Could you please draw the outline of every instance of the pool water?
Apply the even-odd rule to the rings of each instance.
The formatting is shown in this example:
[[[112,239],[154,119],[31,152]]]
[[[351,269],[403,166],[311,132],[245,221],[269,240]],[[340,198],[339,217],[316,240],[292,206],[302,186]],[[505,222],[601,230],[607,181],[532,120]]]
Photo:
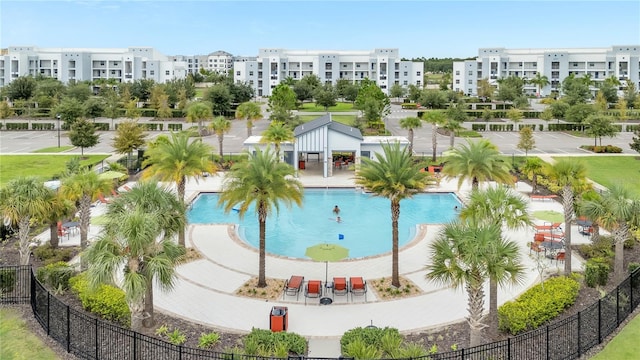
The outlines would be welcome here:
[[[302,207],[293,205],[290,209],[281,204],[279,213],[274,211],[266,219],[266,252],[273,254],[297,258],[305,258],[306,248],[321,243],[337,243],[349,249],[349,258],[359,258],[391,252],[392,239],[390,201],[385,198],[378,197],[351,189],[305,189]],[[446,223],[455,218],[456,214],[454,207],[462,205],[453,193],[441,193],[439,194],[417,194],[412,198],[401,201],[399,225],[399,247],[406,245],[414,238],[418,224],[437,224]],[[218,204],[218,193],[202,193],[194,202],[187,215],[190,224],[212,224],[227,223],[238,224],[237,230],[239,237],[255,248],[259,246],[259,225],[254,207],[247,211],[243,219],[239,218],[237,211],[226,212]],[[341,223],[337,222],[333,209],[337,204],[340,210]]]

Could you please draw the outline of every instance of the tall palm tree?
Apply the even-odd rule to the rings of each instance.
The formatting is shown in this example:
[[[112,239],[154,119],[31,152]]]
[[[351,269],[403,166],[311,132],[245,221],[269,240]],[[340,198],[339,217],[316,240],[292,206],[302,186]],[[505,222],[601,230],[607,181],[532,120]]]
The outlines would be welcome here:
[[[515,242],[503,240],[500,236],[498,226],[494,225],[476,225],[458,220],[446,225],[439,234],[436,240],[429,245],[430,253],[430,263],[425,267],[427,271],[426,278],[444,285],[459,288],[463,287],[467,290],[469,316],[467,320],[470,327],[470,346],[476,346],[482,344],[482,330],[487,326],[483,322],[484,300],[485,296],[483,287],[490,274],[489,264],[496,259],[494,254],[502,254],[510,259],[504,259],[504,263],[511,263],[516,267],[519,262],[517,258],[518,246]]]
[[[417,193],[424,190],[430,179],[427,173],[419,171],[425,166],[413,162],[411,155],[406,148],[401,148],[398,142],[382,145],[383,153],[375,153],[375,161],[364,157],[361,166],[356,170],[355,180],[357,184],[361,185],[376,196],[387,198],[390,202],[392,229],[392,286],[400,287],[399,275],[398,242],[398,222],[400,215],[400,201],[411,197]]]
[[[143,182],[113,201],[106,214],[107,219],[102,237],[90,247],[86,254],[89,263],[88,276],[93,287],[103,283],[117,283],[125,292],[125,296],[131,310],[131,328],[139,332],[143,327],[150,327],[155,325],[153,307],[153,285],[156,281],[163,289],[170,290],[173,286],[176,277],[175,268],[183,258],[186,249],[172,241],[173,236],[184,228],[186,222],[184,205],[173,193],[170,189],[159,187],[156,182]]]
[[[294,133],[286,123],[274,121],[270,125],[262,134],[261,142],[266,143],[273,143],[275,147],[276,155],[278,161],[280,161],[280,150],[282,142],[293,141],[294,139]]]
[[[473,190],[460,212],[460,219],[476,225],[496,225],[501,240],[503,238],[502,227],[515,230],[532,225],[532,219],[529,214],[527,206],[527,201],[510,189],[500,186],[496,186],[481,190]],[[516,254],[492,252],[485,255],[494,257],[487,265],[490,283],[489,292],[490,296],[489,317],[489,325],[492,332],[497,334],[498,318],[498,301],[497,292],[498,286],[503,286],[509,284],[516,284],[520,282],[525,270],[519,260],[519,254],[515,248]]]
[[[539,72],[537,72],[534,78],[529,80],[529,82],[537,86],[537,90],[538,98],[541,94],[541,89],[549,84],[549,80],[547,76],[543,75]]]
[[[432,151],[433,149],[432,158],[433,163],[436,161],[437,145],[437,126],[445,123],[447,118],[445,112],[438,110],[433,110],[427,112],[423,114],[422,119],[428,122],[432,125]]]
[[[210,127],[214,132],[217,136],[219,145],[219,149],[220,161],[223,162],[223,148],[224,134],[228,133],[231,128],[231,122],[223,116],[218,116],[211,122]]]
[[[450,147],[453,148],[455,144],[455,139],[456,133],[460,130],[464,129],[465,128],[460,125],[460,122],[456,120],[451,118],[447,118],[445,122],[442,126],[442,128],[447,130],[449,132],[450,140]]]
[[[38,177],[19,177],[7,183],[0,191],[0,214],[4,220],[18,225],[18,233],[20,260],[20,265],[28,265],[31,253],[30,246],[30,239],[29,235],[32,222],[44,219],[49,211],[50,206],[47,200],[50,195],[51,190],[44,186],[44,184]]]
[[[532,193],[537,193],[538,189],[537,190],[538,180],[538,176],[544,174],[545,164],[540,158],[536,157],[530,157],[532,158],[527,157],[524,165],[521,170],[525,174],[532,177]]]
[[[186,118],[187,122],[198,122],[198,133],[201,137],[203,134],[203,121],[212,118],[212,110],[210,106],[206,103],[202,102],[194,102],[187,107],[187,111]]]
[[[62,196],[77,203],[79,212],[80,243],[82,251],[86,250],[88,243],[88,232],[90,224],[91,212],[91,204],[97,200],[100,195],[109,193],[113,183],[107,179],[101,179],[98,174],[90,169],[85,169],[73,174],[63,180],[59,190]],[[81,261],[81,269],[86,270],[86,262]]]
[[[571,263],[571,233],[570,228],[574,213],[574,189],[582,185],[586,179],[587,169],[582,163],[573,159],[562,159],[557,161],[553,164],[547,167],[547,176],[558,185],[561,187],[560,193],[563,202],[564,216],[564,220],[567,231],[565,231],[565,261],[564,274],[568,276],[572,272]]]
[[[264,151],[256,148],[253,153],[248,154],[248,161],[234,164],[226,175],[219,200],[219,204],[223,205],[225,211],[229,212],[233,209],[238,209],[240,217],[244,216],[252,204],[255,204],[255,210],[258,216],[259,226],[259,264],[258,287],[266,287],[265,266],[266,232],[266,219],[274,210],[278,213],[281,201],[289,208],[292,204],[301,205],[304,191],[303,184],[292,177],[295,172],[293,167],[285,163],[279,162],[275,154],[271,152],[270,146]]]
[[[246,119],[247,133],[247,137],[253,136],[252,135],[253,121],[263,118],[260,105],[254,102],[245,102],[240,104],[236,110],[236,119]]]
[[[422,122],[419,118],[415,117],[407,117],[400,120],[400,128],[408,130],[409,146],[409,155],[413,155],[414,130],[422,127]]]
[[[640,226],[640,199],[633,197],[627,188],[619,184],[614,184],[608,191],[603,193],[599,200],[590,200],[582,204],[581,209],[583,213],[601,226],[611,231],[614,237],[615,247],[614,278],[616,283],[622,281],[625,275],[624,268],[624,243],[630,237],[629,226]]]
[[[171,182],[175,183],[179,200],[184,204],[186,180],[193,177],[196,181],[204,176],[203,173],[214,173],[216,169],[214,164],[210,159],[212,148],[200,139],[194,141],[190,141],[189,132],[171,133],[169,141],[158,142],[155,146],[151,147],[147,152],[148,157],[145,163],[150,165],[143,176],[146,178],[154,177],[162,181]],[[179,232],[179,244],[185,246],[185,237],[184,230]]]
[[[508,163],[503,160],[497,147],[492,143],[485,139],[474,141],[467,140],[467,144],[459,144],[451,153],[447,160],[446,164],[442,170],[443,174],[450,178],[458,177],[458,188],[460,188],[463,182],[469,178],[472,182],[472,188],[477,190],[480,181],[494,181],[498,183],[508,184],[512,184],[513,180]]]

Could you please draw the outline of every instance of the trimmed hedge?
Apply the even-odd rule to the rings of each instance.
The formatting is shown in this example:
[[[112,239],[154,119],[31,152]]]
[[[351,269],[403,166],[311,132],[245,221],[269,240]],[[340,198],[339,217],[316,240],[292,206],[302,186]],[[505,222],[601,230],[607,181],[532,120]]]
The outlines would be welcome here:
[[[581,285],[574,278],[560,277],[547,279],[544,283],[535,286],[528,290],[515,300],[506,303],[499,307],[498,312],[499,329],[514,335],[530,330],[536,329],[543,324],[559,315],[565,309],[575,303]]]
[[[249,350],[252,354],[248,353],[245,355],[259,355],[256,353],[252,353],[256,350],[260,349],[270,355],[275,355],[282,348],[286,347],[286,354],[305,355],[307,348],[307,342],[305,338],[295,333],[287,332],[273,332],[269,330],[253,328],[251,332],[243,338],[243,343],[245,347],[245,351]]]
[[[595,153],[622,153],[622,149],[619,147],[611,145],[600,146],[586,145],[582,145],[584,146],[580,146],[580,148],[591,151]]]
[[[35,122],[31,124],[31,129],[34,130],[54,130],[55,126],[53,123],[35,123]]]
[[[581,132],[585,131],[585,125],[577,123],[549,123],[548,126],[548,130],[551,131],[577,131]]]
[[[17,131],[24,130],[28,130],[29,126],[29,123],[6,123],[6,130],[19,130]]]
[[[118,288],[110,285],[102,284],[95,291],[91,291],[88,280],[85,273],[81,274],[73,277],[69,281],[69,285],[73,292],[77,295],[81,302],[84,309],[93,313],[107,320],[113,321],[125,326],[130,326],[130,311],[127,303],[125,300],[125,292]]]
[[[416,109],[418,108],[418,104],[414,103],[404,103],[401,105],[402,109]]]

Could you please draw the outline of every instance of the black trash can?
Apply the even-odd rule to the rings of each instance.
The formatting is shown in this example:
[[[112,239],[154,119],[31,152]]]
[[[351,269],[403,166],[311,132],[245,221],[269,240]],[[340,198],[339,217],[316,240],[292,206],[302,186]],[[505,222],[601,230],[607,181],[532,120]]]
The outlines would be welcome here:
[[[288,308],[284,307],[274,306],[270,313],[270,330],[273,332],[286,331],[288,326]]]

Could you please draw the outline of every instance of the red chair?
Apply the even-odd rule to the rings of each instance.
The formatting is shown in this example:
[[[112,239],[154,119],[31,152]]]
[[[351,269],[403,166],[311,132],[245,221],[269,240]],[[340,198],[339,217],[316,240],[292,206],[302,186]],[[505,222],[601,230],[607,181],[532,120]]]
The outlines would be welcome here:
[[[61,221],[58,221],[57,226],[57,234],[59,238],[66,236],[67,236],[68,241],[70,236],[70,235],[68,230],[64,229]]]
[[[564,262],[565,258],[565,253],[564,251],[560,251],[562,252],[558,252],[555,256],[556,264],[557,266],[558,261]]]
[[[333,280],[333,290],[332,290],[334,295],[342,296],[348,294],[348,289],[347,282],[345,277],[334,277]]]
[[[291,278],[285,282],[284,288],[283,299],[285,295],[296,296],[296,299],[298,299],[299,294],[304,278],[303,276],[291,276]]]
[[[365,301],[366,303],[366,299],[367,287],[366,281],[364,281],[362,277],[351,277],[349,283],[349,291],[351,294],[352,300],[353,302],[353,296],[364,296]]]
[[[307,298],[320,298],[322,295],[322,282],[319,280],[309,280],[306,286],[305,291],[305,304],[306,306]]]
[[[98,197],[101,203],[105,204],[109,204],[110,202],[109,200],[104,197],[102,193],[100,193],[99,192]]]

